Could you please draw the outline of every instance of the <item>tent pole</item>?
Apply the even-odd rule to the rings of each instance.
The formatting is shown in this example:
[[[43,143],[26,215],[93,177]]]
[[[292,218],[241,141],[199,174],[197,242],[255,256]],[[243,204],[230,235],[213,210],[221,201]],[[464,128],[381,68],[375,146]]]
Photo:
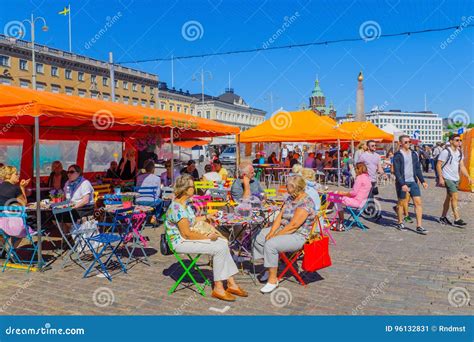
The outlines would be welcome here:
[[[241,158],[240,151],[240,134],[237,134],[236,137],[236,154],[237,152],[236,159],[236,164],[235,177],[237,177],[237,171],[239,167],[241,161],[240,158]]]
[[[353,159],[354,157],[355,151],[354,140],[351,140],[351,148]]]
[[[171,184],[174,184],[175,179],[174,178],[174,173],[175,175],[174,168],[174,128],[171,128],[170,143],[171,141]]]
[[[340,139],[337,140],[338,146],[337,152],[338,164],[337,170],[338,172],[338,188],[340,185]]]
[[[35,153],[36,157],[35,162],[35,171],[36,203],[37,233],[38,240],[37,241],[38,246],[37,253],[38,263],[37,267],[41,270],[43,265],[42,254],[42,246],[41,223],[41,206],[40,204],[41,200],[41,196],[40,189],[41,191],[40,176],[40,150],[39,127],[39,117],[35,117],[34,124],[35,122]]]

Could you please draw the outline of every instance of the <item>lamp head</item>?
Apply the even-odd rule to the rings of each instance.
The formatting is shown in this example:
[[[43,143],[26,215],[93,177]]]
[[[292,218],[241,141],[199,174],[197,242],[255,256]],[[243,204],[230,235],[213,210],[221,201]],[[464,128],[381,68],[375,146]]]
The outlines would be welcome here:
[[[49,28],[47,27],[49,26],[44,25],[43,27],[42,25],[42,30],[43,32],[47,32]]]

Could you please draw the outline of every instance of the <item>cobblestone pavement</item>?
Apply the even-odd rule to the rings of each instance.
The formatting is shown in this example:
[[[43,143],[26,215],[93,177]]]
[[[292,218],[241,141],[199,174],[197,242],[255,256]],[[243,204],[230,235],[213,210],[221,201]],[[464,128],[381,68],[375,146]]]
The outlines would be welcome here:
[[[333,233],[337,242],[337,246],[331,246],[332,267],[306,277],[309,283],[305,288],[292,280],[282,282],[278,291],[273,296],[259,294],[260,284],[254,285],[247,275],[240,274],[237,278],[250,295],[233,303],[221,302],[210,297],[210,287],[206,288],[207,298],[202,297],[190,289],[183,289],[171,295],[166,294],[174,282],[170,275],[177,276],[179,272],[173,256],[162,256],[158,251],[150,257],[152,265],[137,264],[131,268],[127,274],[117,274],[111,282],[95,276],[87,279],[82,279],[82,270],[76,266],[60,269],[60,259],[54,263],[52,269],[42,273],[26,273],[16,270],[7,270],[1,275],[0,298],[2,314],[19,315],[178,315],[182,314],[217,315],[379,315],[416,314],[433,315],[442,314],[453,315],[472,314],[472,305],[467,298],[474,295],[473,218],[473,194],[461,193],[461,211],[465,219],[472,223],[465,229],[442,226],[436,222],[444,196],[444,189],[434,188],[430,178],[430,189],[423,192],[424,208],[424,225],[430,231],[426,237],[411,231],[400,232],[391,227],[395,217],[392,208],[396,199],[393,184],[381,187],[380,202],[385,217],[378,224],[366,222],[370,230],[364,232],[357,229],[342,233]],[[159,237],[162,231],[162,227],[146,230],[152,246],[158,250]],[[205,255],[200,261],[207,262]]]

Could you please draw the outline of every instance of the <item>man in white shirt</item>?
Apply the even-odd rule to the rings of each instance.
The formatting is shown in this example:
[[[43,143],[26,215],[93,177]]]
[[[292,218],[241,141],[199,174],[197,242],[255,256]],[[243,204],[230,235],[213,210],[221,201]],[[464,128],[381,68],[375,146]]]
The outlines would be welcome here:
[[[151,190],[146,189],[144,192],[145,196],[141,196],[137,198],[137,203],[148,202],[153,202],[159,199],[160,194],[161,190],[161,178],[155,175],[154,176],[155,166],[153,160],[147,160],[144,164],[145,173],[143,173],[137,176],[137,187],[156,188],[156,198],[151,197]]]
[[[458,187],[461,173],[468,178],[469,184],[472,184],[473,180],[470,176],[464,164],[464,160],[460,146],[461,146],[461,139],[459,134],[452,134],[449,139],[449,145],[439,154],[437,163],[438,179],[439,186],[445,186],[447,190],[445,201],[444,201],[442,214],[439,220],[441,224],[448,225],[452,225],[460,227],[464,227],[467,223],[461,220],[458,205]],[[454,220],[452,224],[446,216],[449,210],[450,204],[453,212]]]
[[[282,149],[281,154],[281,158],[284,163],[287,157],[288,157],[288,153],[289,151],[286,145],[284,145],[284,147]]]

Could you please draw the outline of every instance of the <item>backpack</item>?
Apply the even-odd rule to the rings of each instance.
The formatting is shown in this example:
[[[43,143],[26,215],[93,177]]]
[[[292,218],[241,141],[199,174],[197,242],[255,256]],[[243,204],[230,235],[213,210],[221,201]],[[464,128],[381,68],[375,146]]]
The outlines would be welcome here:
[[[441,168],[443,169],[446,165],[451,163],[453,158],[452,151],[451,153],[451,148],[448,147],[444,149],[447,150],[448,154],[448,157],[446,161],[442,164]],[[457,162],[461,162],[462,158],[463,158],[462,151],[463,150],[459,150],[460,154],[459,155],[459,161]]]

